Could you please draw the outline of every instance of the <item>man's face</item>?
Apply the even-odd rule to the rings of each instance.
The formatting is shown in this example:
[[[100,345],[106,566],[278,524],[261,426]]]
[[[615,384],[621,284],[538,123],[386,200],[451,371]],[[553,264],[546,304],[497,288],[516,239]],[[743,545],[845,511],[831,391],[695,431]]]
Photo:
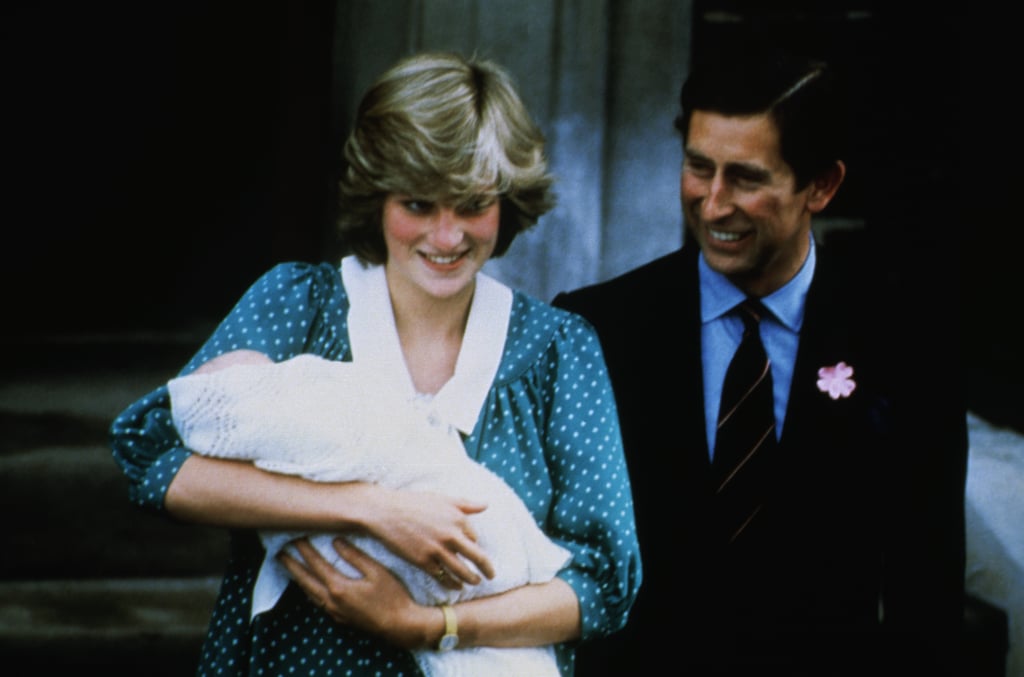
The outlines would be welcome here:
[[[696,238],[710,267],[723,274],[748,294],[763,296],[781,287],[798,272],[808,253],[811,214],[824,207],[814,200],[815,183],[797,192],[793,172],[781,158],[777,128],[768,116],[762,115],[736,117],[695,110],[690,121],[681,177],[681,195],[684,213],[690,233]]]

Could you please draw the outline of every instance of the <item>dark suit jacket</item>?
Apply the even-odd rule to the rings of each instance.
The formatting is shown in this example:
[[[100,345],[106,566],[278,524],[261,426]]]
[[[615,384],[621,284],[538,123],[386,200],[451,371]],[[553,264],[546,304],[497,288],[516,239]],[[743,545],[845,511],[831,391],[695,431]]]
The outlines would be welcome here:
[[[612,637],[580,647],[578,676],[630,674],[647,657],[665,655],[673,674],[836,674],[879,675],[887,665],[892,674],[934,674],[953,665],[953,638],[962,617],[964,558],[963,501],[967,453],[966,414],[951,334],[920,346],[924,315],[897,304],[894,293],[879,293],[891,280],[855,274],[870,271],[858,252],[840,258],[826,247],[818,247],[818,265],[808,298],[780,448],[773,500],[755,522],[757,529],[741,548],[724,549],[714,536],[700,356],[700,318],[696,247],[685,247],[615,279],[554,298],[554,304],[584,315],[599,332],[616,395],[633,489],[643,565],[643,586],[626,629]],[[834,401],[816,387],[818,368],[843,361],[852,366],[857,387],[851,397]],[[919,660],[935,658],[935,672],[904,672],[899,662],[905,656],[920,668]]]

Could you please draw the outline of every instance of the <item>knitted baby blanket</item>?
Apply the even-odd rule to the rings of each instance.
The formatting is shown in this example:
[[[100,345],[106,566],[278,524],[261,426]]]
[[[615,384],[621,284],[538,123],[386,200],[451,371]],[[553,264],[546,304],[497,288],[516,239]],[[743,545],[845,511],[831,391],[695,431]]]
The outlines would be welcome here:
[[[198,454],[221,458],[248,460],[263,469],[323,482],[366,481],[398,489],[428,490],[485,502],[489,508],[469,517],[481,547],[495,565],[495,578],[454,591],[441,586],[432,576],[399,557],[371,536],[351,534],[344,537],[392,571],[421,605],[436,605],[496,594],[522,585],[550,581],[571,559],[570,553],[547,538],[519,497],[499,476],[467,457],[458,431],[432,413],[424,400],[404,399],[377,385],[372,368],[304,354],[279,363],[249,364],[175,378],[168,383],[173,421],[186,447]],[[414,651],[427,677],[558,675],[552,646],[519,648],[474,647],[446,652]],[[283,547],[301,559],[289,542],[306,535],[319,552],[345,575],[356,578],[361,575],[335,552],[331,543],[339,534],[309,534],[264,530],[259,534],[267,551],[253,593],[252,617],[273,607],[289,583],[288,573],[274,558]]]

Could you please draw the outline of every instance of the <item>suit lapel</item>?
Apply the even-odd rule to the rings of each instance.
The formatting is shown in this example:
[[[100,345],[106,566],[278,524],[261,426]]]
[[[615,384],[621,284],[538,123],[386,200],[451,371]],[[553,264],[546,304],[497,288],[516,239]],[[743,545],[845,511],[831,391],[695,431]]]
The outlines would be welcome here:
[[[640,440],[632,449],[659,453],[660,472],[655,466],[649,471],[688,482],[700,482],[693,486],[704,486],[700,481],[710,468],[705,434],[703,384],[700,349],[700,314],[696,248],[679,250],[661,263],[643,283],[643,288],[658,290],[655,296],[632,298],[630,312],[637,325],[629,331],[639,331],[644,338],[641,351],[633,350],[634,368],[640,371],[628,376],[631,385],[625,392],[637,393],[637,401],[622,403],[629,412],[631,421],[641,421],[632,431]]]
[[[678,277],[684,285],[678,297],[682,299],[682,344],[690,348],[681,351],[681,381],[691,403],[686,407],[691,417],[685,422],[689,433],[685,443],[687,449],[691,449],[695,467],[701,467],[706,475],[710,470],[710,458],[705,425],[705,405],[702,360],[702,324],[700,306],[700,291],[698,267],[698,248],[693,246],[685,250],[684,269]]]
[[[856,293],[841,269],[822,247],[818,249],[818,267],[808,294],[802,331],[795,364],[780,448],[789,473],[796,477],[812,468],[828,467],[839,473],[847,457],[843,451],[856,449],[865,433],[872,431],[871,414],[876,407],[877,393],[871,371],[876,367],[865,352],[858,333],[866,328],[858,325],[867,321],[853,301]],[[819,368],[835,365],[841,361],[852,367],[856,388],[850,396],[834,399],[818,388]],[[822,449],[829,449],[826,457]]]

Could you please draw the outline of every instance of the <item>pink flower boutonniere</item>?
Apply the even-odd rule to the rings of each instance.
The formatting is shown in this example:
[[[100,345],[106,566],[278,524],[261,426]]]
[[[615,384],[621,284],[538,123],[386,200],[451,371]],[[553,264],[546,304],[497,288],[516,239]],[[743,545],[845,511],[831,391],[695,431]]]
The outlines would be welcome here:
[[[826,393],[834,400],[849,397],[856,387],[856,382],[852,379],[853,368],[841,360],[834,366],[821,367],[818,371],[818,377],[817,386],[820,391]]]

